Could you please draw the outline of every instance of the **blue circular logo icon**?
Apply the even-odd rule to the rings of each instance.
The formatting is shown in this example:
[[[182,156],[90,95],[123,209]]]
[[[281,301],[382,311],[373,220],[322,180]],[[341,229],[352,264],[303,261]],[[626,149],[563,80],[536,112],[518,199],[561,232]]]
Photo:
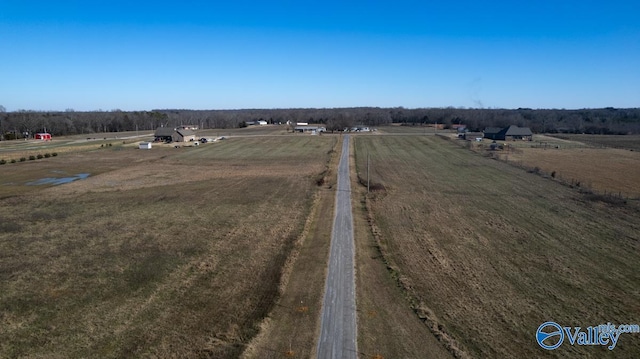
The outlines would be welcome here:
[[[539,345],[543,348],[549,350],[553,350],[559,347],[563,342],[564,338],[564,334],[561,326],[554,322],[544,322],[537,330],[536,335],[536,339]]]

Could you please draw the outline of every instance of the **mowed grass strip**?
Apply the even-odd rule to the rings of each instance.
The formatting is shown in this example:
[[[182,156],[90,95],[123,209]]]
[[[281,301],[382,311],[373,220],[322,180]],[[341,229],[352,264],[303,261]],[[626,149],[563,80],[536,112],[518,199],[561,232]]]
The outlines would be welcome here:
[[[371,196],[370,207],[372,219],[379,231],[379,248],[397,284],[404,288],[414,310],[451,351],[462,357],[535,357],[577,355],[584,357],[597,357],[614,354],[618,357],[635,357],[640,350],[640,342],[631,334],[622,335],[614,353],[603,347],[584,347],[565,345],[553,352],[540,348],[534,338],[539,325],[550,320],[569,326],[585,327],[609,322],[619,324],[636,323],[640,317],[640,274],[639,253],[640,213],[637,205],[615,206],[591,201],[575,190],[501,162],[485,158],[440,138],[428,136],[369,136],[355,138],[357,167],[360,178],[366,179],[367,152],[371,159],[371,182],[378,190]]]
[[[82,152],[56,159],[57,171],[96,173],[87,179],[55,187],[29,186],[30,192],[0,198],[0,357],[200,357],[231,358],[239,356],[276,300],[283,266],[306,221],[317,186],[316,180],[324,170],[334,141],[330,138],[305,136],[277,141],[265,139],[235,139],[205,147],[146,151],[131,149]],[[47,171],[35,167],[45,161],[15,168],[38,176]]]

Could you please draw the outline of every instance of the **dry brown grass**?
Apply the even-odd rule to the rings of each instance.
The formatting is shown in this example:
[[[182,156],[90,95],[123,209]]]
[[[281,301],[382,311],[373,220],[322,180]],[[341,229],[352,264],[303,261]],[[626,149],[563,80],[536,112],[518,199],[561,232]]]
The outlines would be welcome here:
[[[298,240],[285,269],[285,280],[281,285],[282,296],[267,319],[263,322],[260,335],[254,339],[242,358],[279,358],[286,357],[309,358],[315,356],[317,331],[319,330],[321,310],[333,218],[333,209],[335,198],[336,169],[338,164],[341,142],[336,140],[331,160],[327,165],[327,170],[324,174],[321,189],[316,195],[313,207],[306,223],[305,228]]]
[[[265,139],[235,139],[212,147],[141,150],[129,148],[74,152],[51,159],[16,165],[1,184],[0,215],[0,357],[238,357],[259,329],[258,324],[272,308],[277,297],[283,268],[304,226],[317,187],[314,180],[324,169],[333,143],[331,138],[290,137],[276,141]],[[24,186],[25,182],[52,175],[81,173],[92,173],[88,179],[56,187]]]
[[[575,184],[579,181],[579,186],[588,189],[592,189],[600,193],[620,194],[625,197],[640,198],[640,152],[608,148],[543,149],[537,148],[523,148],[516,152],[508,154],[500,154],[501,158],[520,163],[530,168],[537,167],[547,175],[553,174],[556,179]]]
[[[411,307],[412,302],[398,285],[395,273],[390,273],[389,265],[380,249],[380,231],[374,222],[370,212],[370,202],[373,197],[384,196],[384,192],[377,192],[367,197],[366,188],[357,182],[356,159],[354,155],[351,160],[354,221],[354,233],[356,240],[356,281],[358,316],[358,349],[362,358],[451,358],[452,356],[416,315]]]
[[[588,200],[576,190],[501,162],[482,157],[452,143],[429,136],[377,136],[355,138],[359,174],[363,178],[367,151],[371,155],[372,181],[384,185],[386,190],[375,194],[370,203],[370,211],[379,239],[380,260],[388,264],[388,274],[407,297],[415,313],[450,352],[461,357],[542,357],[567,356],[596,357],[611,356],[633,358],[640,352],[640,343],[633,334],[624,334],[613,353],[601,347],[573,347],[567,344],[555,351],[548,352],[538,346],[535,340],[536,329],[541,323],[552,320],[567,326],[588,326],[610,322],[620,324],[637,322],[640,315],[640,268],[638,259],[640,224],[640,210],[635,203],[618,207]],[[379,332],[369,341],[386,340],[385,333]]]

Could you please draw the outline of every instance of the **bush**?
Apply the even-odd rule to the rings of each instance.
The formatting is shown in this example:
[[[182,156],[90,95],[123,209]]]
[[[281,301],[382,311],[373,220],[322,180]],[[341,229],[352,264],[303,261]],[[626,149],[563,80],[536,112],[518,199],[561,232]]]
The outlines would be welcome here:
[[[6,164],[6,160],[2,159],[0,159],[0,165],[2,165]]]
[[[31,155],[29,156],[29,160],[34,160],[37,158],[35,156]]]
[[[20,162],[22,162],[26,161],[26,158],[25,157],[21,157],[20,160]]]
[[[52,152],[52,156],[55,157],[58,155],[55,151],[53,154]]]
[[[44,156],[42,154],[38,154],[37,157],[37,159],[42,159]]]
[[[11,162],[12,163],[16,163],[17,162],[16,159],[12,159]]]
[[[51,156],[51,154],[47,153],[45,153],[44,156],[46,158],[50,158]]]

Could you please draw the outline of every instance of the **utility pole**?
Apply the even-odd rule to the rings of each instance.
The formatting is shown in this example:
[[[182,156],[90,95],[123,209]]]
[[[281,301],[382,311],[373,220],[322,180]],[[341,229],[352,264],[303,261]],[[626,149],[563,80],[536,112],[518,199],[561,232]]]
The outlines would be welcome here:
[[[370,189],[370,182],[369,171],[370,163],[369,156],[369,152],[367,152],[367,193],[369,193]]]

